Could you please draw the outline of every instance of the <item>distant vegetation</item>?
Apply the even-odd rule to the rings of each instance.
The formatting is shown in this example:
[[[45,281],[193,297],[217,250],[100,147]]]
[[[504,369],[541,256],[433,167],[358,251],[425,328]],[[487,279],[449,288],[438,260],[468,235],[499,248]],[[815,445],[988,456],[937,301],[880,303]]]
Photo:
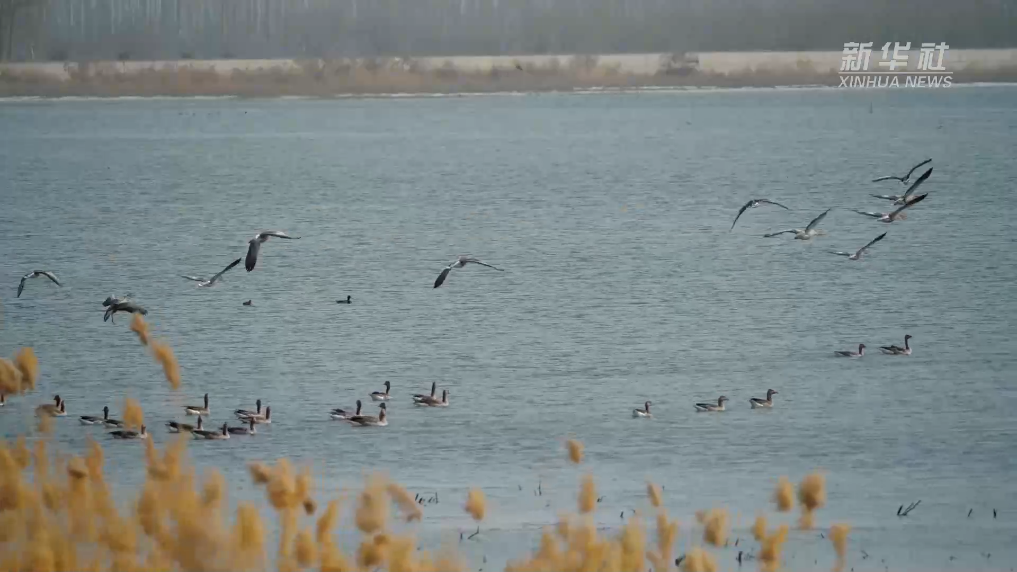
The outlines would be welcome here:
[[[1017,1],[970,2],[963,0],[719,0],[102,0],[0,0],[0,58],[19,61],[153,59],[402,57],[428,55],[470,55],[780,50],[840,50],[846,41],[903,42],[946,42],[953,48],[1017,46]]]

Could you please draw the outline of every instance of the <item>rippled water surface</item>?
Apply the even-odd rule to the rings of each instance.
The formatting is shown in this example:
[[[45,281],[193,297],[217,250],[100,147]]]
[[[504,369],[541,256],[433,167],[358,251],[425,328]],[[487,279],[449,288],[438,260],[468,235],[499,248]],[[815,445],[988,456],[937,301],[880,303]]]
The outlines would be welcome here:
[[[433,540],[476,528],[461,509],[467,486],[483,487],[492,505],[480,536],[461,545],[479,567],[497,568],[533,545],[539,528],[573,505],[580,471],[566,464],[563,440],[581,438],[603,499],[596,517],[603,526],[618,526],[621,511],[645,507],[645,479],[663,484],[668,507],[682,522],[682,544],[690,542],[694,510],[728,505],[743,543],[755,512],[766,509],[777,476],[798,480],[814,468],[828,472],[829,499],[818,524],[852,523],[849,565],[858,570],[1009,569],[1017,554],[1015,349],[1017,87],[957,87],[935,91],[748,90],[702,93],[365,100],[85,100],[0,103],[0,355],[30,344],[43,366],[39,391],[0,410],[0,429],[8,439],[32,427],[32,408],[59,392],[70,410],[55,430],[62,449],[76,453],[101,430],[80,426],[73,416],[121,410],[125,394],[140,400],[157,443],[168,441],[163,424],[209,392],[214,424],[259,398],[272,407],[274,422],[253,438],[193,444],[189,453],[200,468],[218,467],[236,483],[233,500],[259,496],[246,479],[245,462],[283,457],[314,465],[320,498],[359,484],[363,471],[383,468],[414,492],[437,494],[418,533]],[[148,320],[178,355],[185,385],[175,394],[123,319],[103,323],[101,300],[127,291],[150,310]],[[885,225],[848,210],[889,210],[869,193],[901,192],[897,182],[870,183],[875,176],[899,173],[927,156],[934,158],[927,199],[903,222]],[[388,428],[356,429],[328,419],[327,410],[365,399],[387,379],[394,386]],[[217,288],[198,289],[180,274],[212,274],[246,252],[246,241],[259,229],[282,229],[302,237],[299,241],[270,240],[252,273],[234,268]],[[834,554],[817,532],[794,532],[785,557],[791,569],[829,568]],[[111,480],[133,488],[144,477],[138,443],[104,441]],[[906,332],[914,335],[914,356],[836,359],[833,350],[901,343]],[[821,237],[809,242],[761,234],[798,226],[832,206]],[[431,288],[438,271],[459,253],[472,253],[505,272],[475,266],[454,270],[443,288]],[[452,393],[448,409],[414,409],[410,397],[434,383]],[[831,249],[852,251],[887,229],[888,237],[857,263],[827,253]],[[794,209],[753,208],[729,231],[739,206],[752,197],[770,197]],[[53,270],[64,287],[37,278],[15,299],[19,277],[36,268]],[[696,414],[692,404],[730,396],[724,414]],[[748,400],[778,390],[774,410],[750,411]],[[652,399],[653,420],[632,420],[630,411]],[[896,518],[897,506],[922,499],[907,519]],[[735,567],[733,546],[718,555],[724,567]]]

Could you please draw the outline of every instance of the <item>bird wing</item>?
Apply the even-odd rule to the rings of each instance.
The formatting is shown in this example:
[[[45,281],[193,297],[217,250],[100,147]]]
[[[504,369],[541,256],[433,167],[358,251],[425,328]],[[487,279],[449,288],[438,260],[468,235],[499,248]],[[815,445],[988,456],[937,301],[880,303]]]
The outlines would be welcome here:
[[[907,190],[903,195],[903,199],[907,200],[924,181],[929,178],[933,170],[931,167],[921,175]]]
[[[932,157],[923,161],[911,168],[908,172],[904,179],[908,179],[914,171],[921,167],[922,166],[932,161]]]
[[[872,180],[872,182],[879,182],[887,180],[894,180],[903,181],[903,177],[891,176],[886,176],[878,178]]]
[[[482,262],[476,259],[467,259],[466,262],[468,262],[477,264],[497,270],[502,271],[504,271],[503,270],[492,265],[485,263]]]
[[[773,237],[786,233],[790,233],[795,234],[797,231],[797,229],[786,229],[788,230],[783,230],[778,232],[762,235],[765,237]]]
[[[733,222],[730,230],[733,230],[734,227],[741,215],[752,205],[753,201],[751,199],[741,207],[738,212],[736,217]]]
[[[104,316],[104,322],[108,321],[112,315],[112,314],[116,312],[116,304],[115,304],[108,306],[105,311]]]
[[[900,196],[896,195],[882,195],[870,194],[870,196],[877,198],[886,200],[895,201],[901,198]]]
[[[207,281],[204,278],[192,276],[183,275],[179,275],[182,277],[186,279],[198,282],[203,282]],[[103,305],[108,305],[105,301]],[[107,302],[111,301],[108,297]]]
[[[221,271],[213,276],[210,280],[210,282],[215,282],[221,278],[224,273],[236,266],[241,262],[241,258],[237,258]]]
[[[39,275],[45,276],[59,286],[61,286],[61,284],[53,273],[49,271],[35,271]]]
[[[856,252],[856,255],[860,255],[860,254],[868,249],[873,245],[881,240],[885,237],[887,233],[885,232],[872,240]]]
[[[830,251],[831,254],[833,254],[846,257],[851,256],[851,253],[839,251]]]
[[[820,222],[821,222],[830,211],[832,209],[828,209],[828,210],[818,216],[809,223],[805,230],[807,232],[811,230]]]
[[[20,297],[27,279],[28,275],[22,277],[21,281],[20,281],[16,297]]]
[[[280,231],[265,231],[260,233],[259,232],[259,237],[275,237],[287,239],[299,239],[300,237],[289,236],[286,232]]]
[[[446,279],[453,266],[451,263],[450,265],[444,268],[439,275],[436,280],[433,287],[436,288],[440,287]]]
[[[772,201],[768,199],[759,199],[759,202],[769,204],[776,206],[778,206],[787,210],[792,210],[787,207],[781,204],[774,201]]]
[[[922,201],[928,194],[923,194],[907,202],[892,213],[891,214],[891,218],[899,214],[906,209]]]
[[[882,218],[883,214],[881,213],[870,212],[864,211],[855,210],[856,213],[867,216],[875,218]]]
[[[258,254],[260,250],[260,241],[256,239],[252,239],[249,243],[249,248],[246,256],[245,265],[246,270],[249,272],[253,270],[256,264]]]

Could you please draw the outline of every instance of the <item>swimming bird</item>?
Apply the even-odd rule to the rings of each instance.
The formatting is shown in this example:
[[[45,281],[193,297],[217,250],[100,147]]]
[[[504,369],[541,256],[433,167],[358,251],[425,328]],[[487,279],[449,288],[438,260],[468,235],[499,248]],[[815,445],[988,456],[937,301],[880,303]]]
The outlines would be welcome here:
[[[272,424],[271,415],[271,406],[266,406],[264,414],[242,415],[238,416],[242,421],[253,420],[257,424]]]
[[[908,183],[913,172],[922,166],[932,161],[932,158],[929,158],[912,167],[903,177],[893,176],[886,176],[874,179],[872,182],[879,182],[887,180],[898,180],[902,184],[906,184]]]
[[[378,416],[365,416],[357,415],[350,418],[347,420],[352,424],[362,426],[387,426],[387,407],[386,403],[380,403],[380,411]]]
[[[720,396],[716,404],[708,403],[696,403],[695,406],[697,412],[720,412],[725,411],[725,404],[729,399],[725,396]]]
[[[891,355],[911,355],[912,351],[909,345],[909,340],[913,338],[910,334],[906,334],[904,340],[904,347],[893,345],[880,347],[880,349],[883,353]]]
[[[260,415],[261,413],[262,403],[260,399],[256,399],[256,411],[252,411],[244,409],[238,409],[234,411],[234,415],[238,417],[244,417],[252,415]]]
[[[773,404],[772,396],[778,394],[778,392],[772,389],[768,389],[766,399],[756,398],[750,398],[751,408],[772,408]]]
[[[183,278],[198,282],[197,287],[212,287],[220,280],[224,273],[235,267],[241,262],[241,258],[237,258],[222,270],[208,279],[201,277],[182,275]]]
[[[209,397],[208,393],[204,393],[204,406],[184,406],[185,411],[187,415],[202,415],[207,416],[210,414],[209,405]]]
[[[252,306],[252,300],[250,300],[243,302],[242,305],[247,306]]]
[[[126,430],[121,430],[113,431],[109,433],[112,437],[119,439],[144,439],[148,438],[147,429],[145,425],[141,425],[140,431]]]
[[[928,194],[923,194],[911,200],[891,213],[883,213],[863,211],[855,211],[856,213],[875,218],[880,222],[891,223],[897,220],[906,220],[906,214],[903,213],[904,210],[922,201]]]
[[[448,390],[443,390],[441,401],[432,396],[425,396],[421,398],[415,398],[414,401],[415,405],[419,405],[433,407],[446,407],[449,405],[448,396]]]
[[[351,295],[348,295],[346,299],[344,300],[337,300],[335,301],[339,304],[351,304]]]
[[[864,344],[860,344],[857,352],[853,351],[835,351],[835,356],[840,357],[849,357],[853,358],[862,357],[864,354],[864,350],[866,346]]]
[[[729,230],[732,230],[740,217],[748,208],[755,208],[762,204],[769,204],[781,207],[786,210],[790,210],[788,207],[765,198],[763,199],[754,199],[750,200],[741,207]]]
[[[879,195],[875,194],[869,195],[878,198],[893,201],[893,203],[898,205],[905,204],[911,200],[910,198],[920,185],[932,175],[933,168],[929,168],[913,183],[908,188],[903,195]]]
[[[23,276],[18,286],[17,297],[19,298],[24,288],[26,280],[32,278],[36,278],[40,276],[44,276],[48,278],[53,282],[59,286],[62,286],[56,277],[52,272],[48,271],[35,270]]]
[[[298,239],[301,237],[293,237],[282,231],[267,231],[259,233],[249,241],[249,246],[245,262],[245,267],[248,272],[252,271],[256,265],[257,259],[261,244],[265,242],[271,237],[275,237],[287,239]]]
[[[854,253],[835,251],[830,252],[837,255],[848,257],[851,260],[857,260],[861,258],[864,252],[868,250],[873,245],[883,239],[888,233],[884,232],[859,249]]]
[[[103,417],[91,416],[81,416],[80,419],[81,424],[86,425],[100,425],[104,424],[109,418],[109,410],[108,406],[104,406],[103,411]]]
[[[650,410],[651,403],[652,402],[648,401],[644,403],[644,408],[642,409],[637,408],[632,410],[632,415],[634,418],[643,417],[652,417]]]
[[[348,420],[354,417],[360,416],[362,404],[360,400],[356,400],[356,409],[355,413],[350,413],[350,412],[340,408],[333,409],[330,413],[330,418],[337,420]]]
[[[137,313],[143,315],[147,315],[148,311],[140,305],[128,300],[124,300],[111,303],[104,312],[104,322],[111,319],[117,312]],[[113,322],[115,325],[115,320]]]
[[[248,426],[232,427],[228,427],[228,433],[238,435],[252,435],[256,434],[255,423],[254,418],[248,420]]]
[[[379,391],[375,391],[370,394],[372,400],[377,401],[385,401],[390,399],[390,391],[391,385],[389,381],[385,381],[384,384],[385,388],[384,392]]]
[[[412,397],[415,401],[422,398],[429,397],[434,398],[436,391],[436,382],[432,382],[431,391],[429,395],[421,394],[414,394]]]
[[[53,417],[58,416],[66,416],[66,410],[64,400],[58,395],[54,395],[54,404],[45,404],[39,405],[36,409],[36,414],[39,416],[49,416]]]
[[[196,426],[194,425],[172,421],[167,422],[166,425],[171,433],[181,433],[185,432],[189,433],[195,430],[203,430],[203,417],[199,415]]]
[[[224,422],[220,430],[213,431],[205,430],[197,430],[192,431],[192,435],[196,438],[203,438],[209,440],[214,440],[229,439],[229,432],[227,423]]]
[[[811,221],[805,229],[789,229],[764,235],[765,238],[774,237],[786,233],[791,233],[795,235],[794,238],[801,240],[809,240],[813,237],[824,233],[815,229],[816,225],[825,218],[825,216],[833,209],[829,209]]]
[[[469,263],[473,263],[494,269],[500,271],[504,270],[488,264],[467,255],[460,255],[457,259],[451,263],[441,271],[434,284],[433,288],[438,288],[444,283],[450,271],[454,268],[461,268]]]

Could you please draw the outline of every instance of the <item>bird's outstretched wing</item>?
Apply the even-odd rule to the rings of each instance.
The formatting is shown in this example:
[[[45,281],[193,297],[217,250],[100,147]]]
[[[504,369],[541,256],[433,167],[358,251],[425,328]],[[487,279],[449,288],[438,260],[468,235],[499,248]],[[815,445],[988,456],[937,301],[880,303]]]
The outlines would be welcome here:
[[[877,198],[886,200],[895,201],[899,200],[902,196],[894,195],[884,195],[870,194],[870,196]]]
[[[916,170],[922,166],[932,161],[932,157],[919,163],[910,169],[907,174],[904,178],[905,180],[910,178],[911,174]]]
[[[905,192],[902,197],[906,201],[924,181],[928,179],[934,169],[930,167],[930,168],[921,175]]]
[[[763,235],[763,236],[768,238],[770,237],[774,237],[782,234],[789,233],[793,234],[797,233],[797,229],[786,229],[788,230],[784,230],[777,232]]]
[[[224,273],[228,271],[236,266],[241,262],[241,258],[237,258],[226,267],[222,270],[213,276],[209,281],[214,283],[220,279]]]
[[[753,201],[751,199],[741,207],[738,212],[735,218],[729,231],[733,229],[738,220],[747,209],[752,205]]]
[[[830,253],[835,255],[848,257],[851,256],[851,253],[838,251],[829,251]]]
[[[488,267],[496,270],[503,271],[503,269],[498,268],[494,266],[480,261],[476,259],[471,258],[466,260],[468,262],[478,264],[482,266]]]
[[[807,232],[811,230],[820,222],[821,222],[830,211],[832,209],[828,209],[828,210],[818,216],[809,223],[805,230]]]
[[[860,256],[864,251],[868,250],[871,246],[880,241],[885,237],[887,233],[885,232],[878,236],[861,248],[856,252],[856,256]]]
[[[17,297],[19,298],[24,288],[25,283],[27,279],[30,274],[22,277],[20,281],[17,293]]]
[[[878,178],[872,180],[872,182],[879,182],[887,180],[895,180],[903,182],[903,177],[891,176],[887,176]]]
[[[259,236],[268,237],[268,236],[281,238],[288,239],[299,239],[300,237],[289,236],[286,232],[280,231],[265,231],[260,233],[259,232]]]
[[[875,218],[882,218],[883,214],[881,213],[869,212],[865,211],[855,210],[856,213],[867,216]]]
[[[182,277],[186,279],[198,282],[205,282],[205,279],[200,277],[190,276],[184,275],[180,275],[180,277]],[[108,305],[109,304],[104,303],[104,305]],[[107,301],[109,300],[108,298]]]
[[[439,275],[436,280],[434,284],[433,288],[438,288],[443,284],[452,268],[454,263],[444,268]]]
[[[59,286],[62,286],[56,277],[52,272],[48,271],[36,271],[36,273],[40,275],[45,276]]]
[[[759,199],[759,201],[757,202],[769,204],[783,208],[786,210],[792,210],[787,207],[777,202],[767,199]]]
[[[891,218],[899,214],[906,209],[924,200],[927,194],[923,194],[907,202],[902,206],[897,209],[891,214]]]
[[[250,241],[245,263],[246,272],[251,272],[255,267],[257,261],[257,257],[260,250],[260,242],[257,238]]]

